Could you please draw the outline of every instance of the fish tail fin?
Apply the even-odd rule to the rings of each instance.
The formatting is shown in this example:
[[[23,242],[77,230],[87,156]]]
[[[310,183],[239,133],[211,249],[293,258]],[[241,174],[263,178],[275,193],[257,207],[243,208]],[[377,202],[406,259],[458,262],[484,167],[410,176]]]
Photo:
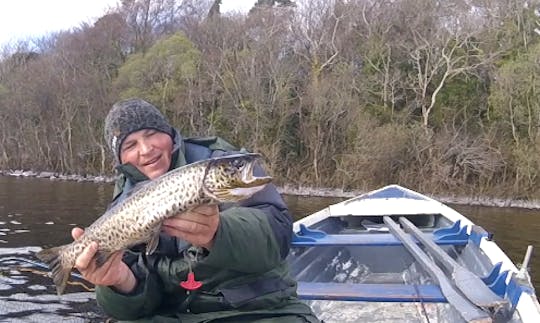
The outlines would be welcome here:
[[[45,249],[40,251],[36,255],[39,259],[48,265],[52,272],[52,277],[57,289],[57,294],[59,295],[63,294],[73,266],[66,266],[63,260],[64,250],[70,245],[63,245],[65,246],[54,247],[49,249]]]

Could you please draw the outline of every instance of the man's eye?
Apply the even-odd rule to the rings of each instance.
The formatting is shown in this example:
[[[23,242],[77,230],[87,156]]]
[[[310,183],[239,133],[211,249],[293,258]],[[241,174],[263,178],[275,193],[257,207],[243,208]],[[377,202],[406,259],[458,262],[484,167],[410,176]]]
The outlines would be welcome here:
[[[126,151],[131,149],[136,145],[133,143],[127,143],[123,145],[122,146],[122,151]]]

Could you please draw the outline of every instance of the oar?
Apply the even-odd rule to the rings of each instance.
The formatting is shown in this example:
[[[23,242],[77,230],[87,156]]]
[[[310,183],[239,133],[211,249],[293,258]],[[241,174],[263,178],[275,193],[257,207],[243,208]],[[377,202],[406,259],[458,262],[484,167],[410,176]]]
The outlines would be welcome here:
[[[417,261],[430,275],[434,281],[438,282],[442,292],[449,304],[453,306],[463,318],[466,322],[483,323],[492,322],[492,320],[488,313],[475,306],[454,289],[454,288],[443,272],[423,250],[418,247],[417,243],[408,235],[389,217],[387,216],[382,218],[394,236],[398,238]]]
[[[503,310],[508,303],[508,301],[495,294],[478,276],[459,264],[442,249],[431,240],[426,237],[416,226],[404,217],[400,217],[399,220],[403,227],[425,246],[428,251],[451,273],[453,280],[456,286],[464,295],[468,299],[474,304],[480,307],[488,310],[492,313],[499,315],[501,310]]]

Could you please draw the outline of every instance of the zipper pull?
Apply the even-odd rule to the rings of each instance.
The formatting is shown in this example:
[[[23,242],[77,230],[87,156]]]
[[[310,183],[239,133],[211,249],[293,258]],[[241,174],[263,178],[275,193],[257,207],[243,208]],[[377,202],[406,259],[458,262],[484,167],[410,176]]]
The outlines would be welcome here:
[[[202,286],[202,282],[198,281],[195,280],[194,272],[190,271],[187,276],[187,280],[185,281],[180,282],[180,286],[189,291],[197,290],[198,289]]]

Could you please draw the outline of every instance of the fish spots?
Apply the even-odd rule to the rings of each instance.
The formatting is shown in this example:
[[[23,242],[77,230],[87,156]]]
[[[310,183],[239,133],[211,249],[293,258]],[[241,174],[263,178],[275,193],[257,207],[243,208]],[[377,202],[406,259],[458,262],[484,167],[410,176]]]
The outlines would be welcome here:
[[[77,254],[81,253],[83,249],[84,246],[81,244],[75,244],[75,245],[74,249]]]
[[[139,189],[135,189],[128,197],[109,210],[85,230],[83,241],[77,241],[65,251],[73,260],[78,256],[91,241],[98,241],[101,250],[106,250],[112,252],[128,248],[140,242],[148,242],[153,233],[158,231],[162,219],[169,217],[183,210],[214,200],[206,195],[203,186],[226,199],[228,195],[219,193],[236,187],[239,183],[246,185],[242,181],[242,175],[228,165],[234,160],[230,157],[218,158],[211,161],[203,161],[178,168],[170,172],[165,176],[149,182]],[[247,160],[248,165],[252,160]]]

